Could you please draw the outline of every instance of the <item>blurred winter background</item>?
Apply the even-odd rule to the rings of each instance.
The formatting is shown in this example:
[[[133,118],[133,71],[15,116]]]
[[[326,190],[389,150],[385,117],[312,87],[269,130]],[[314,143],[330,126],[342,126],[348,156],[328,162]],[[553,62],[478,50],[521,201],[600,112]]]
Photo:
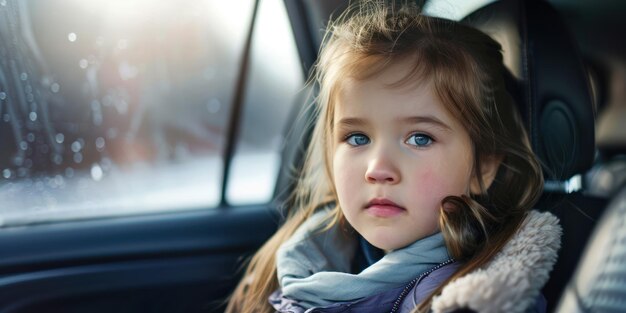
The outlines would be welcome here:
[[[215,207],[221,200],[224,155],[231,112],[254,4],[252,0],[221,1],[211,0],[160,1],[144,0],[0,0],[0,225],[8,226],[60,220]],[[262,2],[255,27],[240,127],[231,167],[226,199],[230,204],[264,203],[271,199],[279,163],[279,152],[285,120],[295,95],[304,81],[282,0],[271,0]]]

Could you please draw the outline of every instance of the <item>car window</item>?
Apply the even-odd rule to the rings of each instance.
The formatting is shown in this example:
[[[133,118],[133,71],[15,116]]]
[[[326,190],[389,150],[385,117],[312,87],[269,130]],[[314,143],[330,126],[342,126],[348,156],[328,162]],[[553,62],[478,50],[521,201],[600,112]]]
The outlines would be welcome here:
[[[106,0],[98,1],[62,0],[48,1],[38,0],[16,1],[1,0],[0,5],[0,202],[0,224],[7,226],[50,221],[215,207],[220,204],[226,136],[254,6],[253,0],[220,1],[214,0],[197,1]],[[227,192],[232,203],[261,203],[269,200],[277,170],[279,143],[287,109],[302,78],[291,34],[279,0],[262,1],[259,11],[271,16],[258,16],[254,39],[239,139],[229,190],[246,190],[250,192]],[[264,6],[274,6],[278,10],[268,11]],[[272,78],[272,83],[255,82]],[[249,186],[264,186],[260,190]]]
[[[269,201],[272,197],[280,163],[280,152],[284,137],[287,118],[296,96],[304,84],[304,77],[290,24],[283,0],[262,0],[260,4],[251,49],[250,69],[244,103],[244,110],[241,122],[242,127],[231,169],[231,176],[225,199],[231,204],[249,204]]]

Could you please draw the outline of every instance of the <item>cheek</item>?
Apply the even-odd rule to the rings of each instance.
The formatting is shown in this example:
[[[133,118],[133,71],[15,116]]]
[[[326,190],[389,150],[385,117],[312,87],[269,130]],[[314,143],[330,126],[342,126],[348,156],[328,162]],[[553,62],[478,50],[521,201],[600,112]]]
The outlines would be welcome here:
[[[419,194],[423,195],[422,201],[430,208],[438,208],[441,201],[444,197],[448,195],[449,189],[447,185],[448,182],[439,175],[432,170],[428,169],[423,172],[416,175],[417,187]]]
[[[354,194],[354,190],[351,190],[351,185],[354,185],[355,179],[357,179],[356,170],[354,167],[354,162],[348,162],[346,157],[345,157],[339,152],[334,154],[333,161],[333,179],[339,202],[343,202],[347,200],[351,194]]]
[[[414,188],[415,195],[420,195],[419,200],[424,206],[434,210],[438,210],[442,200],[447,196],[453,195],[458,196],[464,194],[468,184],[466,176],[458,172],[448,171],[449,167],[440,168],[442,167],[431,167],[416,173],[414,177],[415,181]]]
[[[359,201],[360,197],[359,189],[357,185],[357,181],[358,177],[354,162],[350,162],[343,158],[334,158],[333,168],[334,184],[337,198],[337,202],[344,216],[350,225],[357,225],[356,218],[359,211],[360,205]]]

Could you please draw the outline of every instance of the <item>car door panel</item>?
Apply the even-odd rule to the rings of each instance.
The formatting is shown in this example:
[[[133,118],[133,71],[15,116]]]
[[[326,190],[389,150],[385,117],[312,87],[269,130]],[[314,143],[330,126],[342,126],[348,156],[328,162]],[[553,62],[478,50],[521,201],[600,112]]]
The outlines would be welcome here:
[[[246,255],[250,255],[275,231],[277,218],[267,206],[256,206],[143,216],[42,225],[0,231],[0,245],[6,248],[0,260],[0,312],[153,312],[217,312],[238,280],[238,270]]]

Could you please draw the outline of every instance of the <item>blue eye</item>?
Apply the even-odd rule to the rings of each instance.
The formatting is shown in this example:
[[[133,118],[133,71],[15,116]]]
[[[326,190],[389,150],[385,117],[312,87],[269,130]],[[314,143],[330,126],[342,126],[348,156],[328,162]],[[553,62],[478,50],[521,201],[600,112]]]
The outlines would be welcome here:
[[[367,144],[370,142],[370,139],[366,136],[362,134],[351,134],[353,135],[349,135],[346,139],[346,142],[350,145],[355,146],[359,146]]]
[[[406,141],[407,144],[412,145],[418,147],[426,147],[432,144],[434,140],[429,136],[424,134],[418,134],[412,134]]]

